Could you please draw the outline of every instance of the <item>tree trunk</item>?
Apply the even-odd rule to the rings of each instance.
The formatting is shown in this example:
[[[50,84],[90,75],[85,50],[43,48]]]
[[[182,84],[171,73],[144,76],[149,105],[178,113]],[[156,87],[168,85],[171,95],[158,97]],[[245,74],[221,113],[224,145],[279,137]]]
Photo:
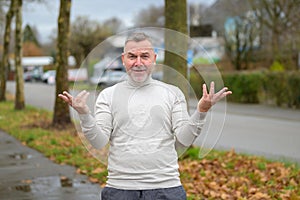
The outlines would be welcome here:
[[[279,39],[280,35],[279,31],[276,30],[276,27],[274,27],[272,33],[272,50],[273,58],[273,62],[277,61],[281,63],[282,61],[282,59],[280,53],[281,53],[279,47]]]
[[[18,110],[22,110],[25,108],[24,87],[23,71],[23,67],[21,63],[22,55],[22,0],[16,0],[15,5],[16,26],[15,31],[15,60],[16,80],[16,90],[15,105],[15,109]]]
[[[171,68],[175,69],[177,73],[167,73],[168,70],[164,69],[164,80],[165,82],[179,86],[187,97],[188,95],[188,90],[187,85],[182,84],[178,85],[178,80],[180,80],[180,74],[186,77],[187,67],[187,62],[186,58],[188,46],[187,23],[187,4],[186,0],[165,0],[165,28],[170,29],[175,31],[170,31],[166,30],[164,38],[165,38],[165,52],[164,65]]]
[[[12,19],[14,15],[14,4],[15,0],[11,1],[10,7],[6,15],[6,20],[4,38],[3,53],[1,62],[0,67],[0,101],[5,101],[6,99],[5,95],[6,91],[6,84],[9,62],[9,47],[10,39],[11,27]]]
[[[65,103],[59,97],[58,99],[58,94],[60,94],[64,91],[69,91],[68,78],[68,48],[70,29],[70,16],[71,0],[60,0],[60,11],[58,21],[58,40],[57,44],[56,65],[56,71],[57,69],[56,78],[56,94],[54,110],[53,122],[53,126],[59,127],[63,127],[63,126],[71,123],[69,105]]]

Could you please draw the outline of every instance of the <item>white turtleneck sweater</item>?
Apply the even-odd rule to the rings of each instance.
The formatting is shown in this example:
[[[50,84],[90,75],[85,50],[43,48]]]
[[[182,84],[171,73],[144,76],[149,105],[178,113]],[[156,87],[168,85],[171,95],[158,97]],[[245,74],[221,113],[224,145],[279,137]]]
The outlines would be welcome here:
[[[191,117],[188,115],[185,97],[179,88],[150,78],[143,83],[137,84],[129,78],[127,80],[105,89],[99,94],[95,106],[95,115],[80,115],[82,129],[86,137],[95,148],[103,148],[109,141],[108,172],[107,186],[119,189],[138,190],[152,189],[173,187],[181,185],[178,169],[178,158],[175,146],[190,146],[199,134],[203,126],[206,113],[195,112]]]

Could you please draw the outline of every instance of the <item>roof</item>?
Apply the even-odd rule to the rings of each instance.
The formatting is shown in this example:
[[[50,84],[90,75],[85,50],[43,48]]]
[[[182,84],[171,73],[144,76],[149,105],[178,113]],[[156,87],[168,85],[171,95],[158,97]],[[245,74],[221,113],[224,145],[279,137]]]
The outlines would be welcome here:
[[[21,65],[24,67],[37,66],[43,66],[52,65],[54,62],[54,58],[50,56],[41,56],[37,57],[22,57]],[[69,56],[68,59],[68,63],[70,66],[74,66],[76,63],[75,58],[73,56]],[[14,59],[10,59],[10,64],[14,66]]]
[[[23,57],[22,60],[22,66],[42,66],[49,65],[53,64],[53,57],[48,56],[44,56],[42,57]]]

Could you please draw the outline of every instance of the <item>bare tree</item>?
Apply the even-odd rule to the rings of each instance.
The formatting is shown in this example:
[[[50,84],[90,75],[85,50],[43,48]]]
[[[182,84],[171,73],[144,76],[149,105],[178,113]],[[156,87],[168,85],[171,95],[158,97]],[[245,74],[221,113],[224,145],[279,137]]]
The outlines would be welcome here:
[[[22,32],[22,0],[12,0],[16,2],[14,3],[15,9],[16,23],[15,32],[15,60],[16,80],[16,88],[15,109],[17,110],[21,110],[25,108],[24,86],[23,71],[23,67],[21,62],[22,58],[22,37],[23,39]]]
[[[6,91],[6,82],[8,70],[9,62],[9,56],[8,58],[9,52],[9,48],[11,29],[11,25],[14,14],[14,2],[16,1],[11,1],[9,9],[6,14],[5,30],[4,37],[3,53],[2,58],[0,65],[0,101],[5,101],[6,99],[5,95]]]
[[[155,27],[163,27],[164,25],[164,8],[163,6],[159,6],[151,5],[150,7],[143,9],[138,13],[134,19],[134,22],[135,26],[140,27],[150,26]]]
[[[113,34],[117,33],[120,29],[124,28],[123,25],[123,24],[122,20],[119,19],[115,17],[112,17],[112,18],[105,20],[103,24],[103,28],[107,29],[108,31],[109,32]]]
[[[260,31],[259,33],[260,26],[252,12],[248,12],[243,16],[238,16],[231,18],[229,18],[225,24],[225,45],[227,53],[231,61],[234,65],[236,70],[248,69],[249,65],[249,62],[251,58],[254,47],[258,47],[259,43],[259,37]]]
[[[290,39],[294,40],[296,38],[290,37],[292,33],[296,33],[298,38],[299,30],[299,24],[300,0],[291,0],[287,1],[283,0],[248,0],[252,8],[256,12],[256,16],[259,18],[260,22],[269,32],[268,36],[263,38],[264,41],[269,41],[271,45],[271,55],[273,55],[272,61],[276,60],[281,62],[286,58],[283,58],[284,55],[283,50],[285,45],[289,43],[287,40]],[[295,41],[291,41],[292,43]]]
[[[210,24],[212,25],[214,30],[217,31],[218,35],[224,35],[224,24],[226,20],[228,17],[241,16],[250,9],[249,3],[247,1],[235,0],[217,0],[214,4],[207,8],[205,10],[201,16],[200,17],[200,23],[203,24]]]
[[[78,16],[75,21],[71,26],[70,46],[70,50],[71,54],[75,57],[77,65],[80,65],[85,58],[85,67],[88,69],[89,77],[91,76],[89,68],[89,64],[88,55],[96,45],[97,45],[108,37],[115,33],[119,29],[121,25],[121,21],[116,18],[114,18],[107,20],[102,24],[95,20],[91,20],[87,17],[83,16]]]
[[[60,0],[60,8],[58,20],[58,40],[57,44],[56,67],[57,72],[56,75],[56,94],[53,119],[52,124],[56,127],[61,127],[67,124],[71,124],[69,105],[64,103],[59,97],[58,99],[58,94],[60,94],[64,91],[69,91],[68,78],[68,51],[70,28],[70,18],[71,0]]]

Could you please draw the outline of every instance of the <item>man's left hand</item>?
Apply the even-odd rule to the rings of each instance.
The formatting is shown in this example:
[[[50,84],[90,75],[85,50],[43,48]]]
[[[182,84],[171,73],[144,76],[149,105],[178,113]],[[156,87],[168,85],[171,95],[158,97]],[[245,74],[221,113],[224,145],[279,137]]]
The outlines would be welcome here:
[[[227,90],[229,89],[226,87],[225,87],[216,93],[215,94],[215,89],[214,82],[211,82],[210,87],[209,93],[207,92],[207,88],[206,84],[203,84],[203,94],[201,99],[199,100],[198,105],[197,107],[199,112],[206,112],[216,103],[220,100],[228,95],[232,94],[232,92]]]

